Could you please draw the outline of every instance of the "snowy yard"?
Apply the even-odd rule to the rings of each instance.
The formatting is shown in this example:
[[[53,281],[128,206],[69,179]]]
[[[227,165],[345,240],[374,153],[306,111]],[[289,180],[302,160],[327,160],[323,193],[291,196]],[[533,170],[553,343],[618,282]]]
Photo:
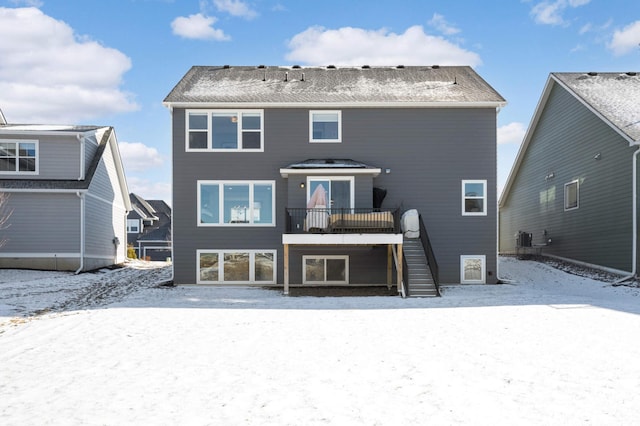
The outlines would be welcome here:
[[[567,274],[540,263],[503,258],[500,272],[511,284],[488,286],[460,286],[443,288],[443,298],[403,299],[396,297],[283,297],[277,290],[181,287],[168,288],[155,285],[170,278],[170,269],[162,264],[133,263],[125,269],[76,276],[65,273],[0,270],[0,425],[54,424],[121,425],[125,424],[240,425],[438,425],[465,424],[623,425],[640,424],[640,288],[615,287],[603,282]]]

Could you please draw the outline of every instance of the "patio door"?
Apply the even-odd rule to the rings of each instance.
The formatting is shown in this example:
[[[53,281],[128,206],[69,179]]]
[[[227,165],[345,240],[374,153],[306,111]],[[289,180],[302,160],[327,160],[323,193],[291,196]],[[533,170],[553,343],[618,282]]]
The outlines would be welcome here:
[[[308,177],[308,184],[307,201],[309,201],[316,190],[321,186],[324,191],[326,191],[326,200],[328,209],[353,209],[354,200],[353,189],[354,181],[353,177]]]

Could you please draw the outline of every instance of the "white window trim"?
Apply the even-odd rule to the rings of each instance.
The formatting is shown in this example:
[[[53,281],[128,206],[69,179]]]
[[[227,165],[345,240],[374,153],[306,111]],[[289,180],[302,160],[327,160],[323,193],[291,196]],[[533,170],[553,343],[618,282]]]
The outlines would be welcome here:
[[[197,180],[197,227],[276,227],[276,183],[272,180],[258,181],[246,180]],[[224,185],[246,185],[249,184],[249,205],[254,206],[254,190],[255,184],[262,185],[271,185],[272,189],[271,223],[224,223]],[[202,185],[219,185],[219,213],[220,223],[201,223],[201,189]],[[253,213],[248,216],[253,217]]]
[[[141,233],[142,231],[139,219],[127,219],[127,233]],[[132,223],[135,222],[136,224],[136,231],[131,230],[133,229]]]
[[[462,216],[487,216],[488,202],[487,180],[462,180],[461,191],[461,198],[462,196],[461,204]],[[465,197],[465,184],[469,184],[483,184],[484,188],[484,197]],[[484,210],[481,212],[466,212],[465,205],[466,199],[481,199],[485,202],[483,204]]]
[[[486,255],[460,255],[460,282],[463,284],[486,284]],[[464,264],[466,259],[477,259],[481,260],[481,279],[477,280],[465,280],[464,268]]]
[[[0,139],[0,142],[5,143],[16,143],[16,171],[0,171],[0,175],[39,175],[39,161],[40,157],[39,152],[39,140],[14,139]],[[19,143],[31,143],[35,144],[35,171],[21,171],[17,170],[19,167]]]
[[[341,110],[309,110],[309,143],[342,143],[342,123]],[[313,113],[336,113],[338,116],[338,139],[314,139],[313,134]]]
[[[277,250],[269,249],[262,250],[260,249],[224,249],[218,250],[202,249],[198,249],[196,257],[196,284],[223,284],[227,285],[266,284],[275,284],[277,275]],[[250,267],[249,274],[250,274],[248,282],[232,281],[226,281],[224,278],[224,255],[229,253],[248,253],[250,257],[249,263]],[[273,254],[273,275],[271,280],[261,281],[256,281],[255,276],[255,255],[258,253],[268,253]],[[219,257],[218,281],[213,281],[201,280],[200,261],[201,254],[217,254]]]
[[[264,109],[187,109],[185,112],[185,148],[186,152],[225,152],[229,153],[236,152],[264,152]],[[234,113],[238,115],[238,133],[237,148],[233,149],[214,149],[212,138],[212,113]],[[242,142],[242,113],[255,113],[260,114],[260,149],[250,148],[241,148]],[[207,148],[189,148],[189,114],[196,114],[207,115],[207,129],[195,130],[202,133],[206,132],[207,136]]]
[[[580,190],[579,179],[578,181],[577,179],[570,182],[564,184],[564,211],[569,211],[578,209],[580,205]],[[574,207],[567,207],[568,198],[568,194],[567,187],[574,184],[575,184],[576,188],[576,206]]]
[[[308,202],[311,196],[311,182],[314,181],[328,180],[329,181],[348,181],[350,184],[350,206],[349,208],[353,209],[355,204],[355,176],[313,176],[308,176],[306,183],[306,202]],[[332,208],[329,204],[326,208]],[[330,200],[326,201],[330,204]]]
[[[337,285],[345,285],[349,284],[349,255],[303,255],[302,262],[302,278],[303,284],[313,284],[328,285],[332,284]],[[326,281],[326,262],[324,272],[325,280],[321,281],[308,281],[306,278],[306,259],[322,259],[326,261],[328,259],[345,259],[345,281]]]

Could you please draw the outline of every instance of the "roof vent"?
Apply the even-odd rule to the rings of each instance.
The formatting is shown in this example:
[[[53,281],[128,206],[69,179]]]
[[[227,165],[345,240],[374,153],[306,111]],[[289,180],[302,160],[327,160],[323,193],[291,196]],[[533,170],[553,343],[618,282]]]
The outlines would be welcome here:
[[[599,74],[596,72],[588,72],[588,75],[591,76],[596,76]]]
[[[289,73],[287,72],[285,72],[285,74],[284,81],[286,82],[288,81],[288,77]]]
[[[438,65],[434,65],[433,64],[432,69],[438,69],[441,67]]]
[[[372,68],[368,65],[364,65],[363,64],[362,69],[369,69]]]
[[[395,68],[399,69],[403,69],[406,67],[403,65],[397,65],[397,67]]]
[[[328,64],[327,69],[336,69],[336,66],[334,65],[329,65]]]

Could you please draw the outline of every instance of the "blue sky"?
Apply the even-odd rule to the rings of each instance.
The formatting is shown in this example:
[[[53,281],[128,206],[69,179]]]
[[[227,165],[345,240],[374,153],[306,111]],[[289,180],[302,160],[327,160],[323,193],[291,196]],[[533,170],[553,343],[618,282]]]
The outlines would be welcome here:
[[[170,199],[171,153],[170,115],[161,101],[192,65],[400,65],[470,65],[508,100],[498,117],[499,191],[504,183],[550,72],[640,71],[640,7],[636,0],[517,0],[488,2],[407,0],[355,2],[327,0],[321,2],[273,0],[0,0],[0,108],[10,123],[111,125],[116,129],[130,190],[148,199]]]

